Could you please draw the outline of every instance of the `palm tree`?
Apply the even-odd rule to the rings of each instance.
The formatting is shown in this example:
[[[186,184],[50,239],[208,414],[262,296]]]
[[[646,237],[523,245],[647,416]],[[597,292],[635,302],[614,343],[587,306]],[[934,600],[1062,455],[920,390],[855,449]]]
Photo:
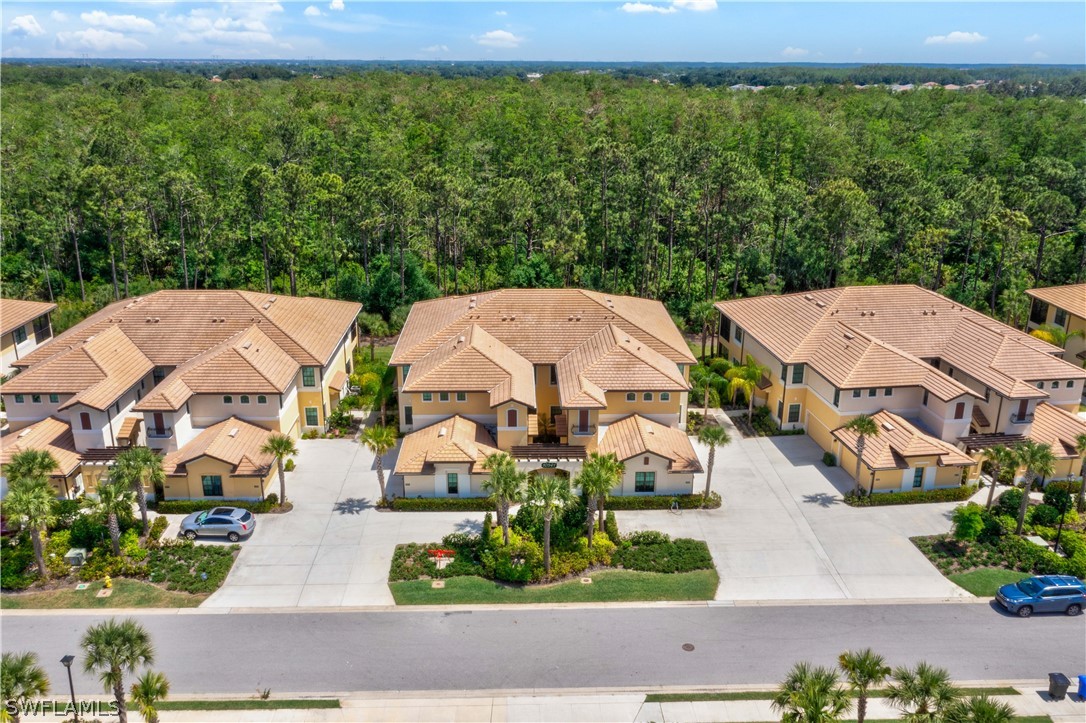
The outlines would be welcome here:
[[[884,658],[869,648],[859,651],[846,651],[839,656],[839,665],[843,672],[849,685],[857,699],[857,723],[864,723],[866,713],[869,690],[873,687],[882,684],[891,673],[891,668],[885,664]]]
[[[703,361],[706,357],[707,337],[715,319],[717,312],[714,304],[712,300],[703,300],[693,304],[690,312],[694,327],[700,332],[702,344],[701,360]]]
[[[1064,328],[1060,326],[1052,324],[1043,324],[1029,333],[1033,336],[1061,348],[1066,349],[1067,342],[1072,338],[1078,336],[1083,336],[1083,332],[1079,330],[1069,332]]]
[[[890,704],[904,712],[903,719],[915,723],[934,723],[941,720],[944,710],[960,696],[960,692],[951,682],[949,673],[944,669],[931,666],[921,661],[914,670],[902,666],[893,671],[894,682],[888,687],[886,698]]]
[[[158,712],[155,704],[167,697],[169,692],[169,683],[164,674],[152,671],[147,671],[131,686],[131,698],[137,704],[140,714],[147,723],[158,723]]]
[[[20,712],[25,704],[32,699],[46,696],[50,689],[50,682],[43,668],[38,665],[36,654],[32,652],[20,653],[4,652],[0,664],[0,702],[4,707],[0,709],[0,713],[6,721],[8,716],[16,723],[21,719]],[[8,708],[8,704],[14,704],[12,708]]]
[[[279,433],[273,433],[267,438],[260,451],[265,454],[270,454],[275,457],[280,484],[280,494],[279,503],[281,507],[287,503],[285,480],[285,459],[297,455],[298,451],[293,439],[289,436]]]
[[[781,723],[825,723],[842,720],[852,706],[851,699],[847,691],[839,686],[839,680],[835,671],[828,668],[812,666],[805,662],[798,662],[791,670],[785,680],[780,685],[771,703],[773,710],[781,714]]]
[[[879,427],[872,417],[862,413],[848,422],[842,427],[857,434],[857,443],[855,473],[857,489],[862,489],[860,479],[862,456],[866,447],[867,437],[879,436]],[[869,496],[873,494],[874,476],[872,476],[870,488],[868,492]]]
[[[127,723],[127,705],[124,682],[124,672],[134,673],[138,667],[154,664],[154,649],[147,631],[133,619],[127,619],[119,622],[112,618],[87,629],[81,641],[84,654],[84,671],[89,674],[98,673],[106,692],[113,692],[117,705],[117,713],[120,723]]]
[[[1004,702],[993,700],[986,694],[978,696],[973,696],[965,700],[957,700],[946,707],[941,720],[945,723],[1010,723],[1015,717],[1013,707]]]
[[[55,522],[56,495],[48,483],[49,474],[57,468],[57,462],[50,452],[39,450],[26,450],[13,455],[5,470],[11,486],[4,504],[5,513],[29,530],[40,576],[47,577],[47,572],[44,561],[44,537],[49,526]]]
[[[1016,534],[1022,534],[1025,519],[1025,515],[1029,505],[1029,495],[1033,482],[1039,477],[1043,478],[1053,473],[1055,464],[1055,458],[1050,444],[1039,444],[1031,440],[1017,444],[1016,449],[1019,464],[1026,468],[1023,480],[1023,493],[1017,520]]]
[[[748,414],[747,419],[748,423],[752,423],[754,396],[760,382],[769,372],[768,368],[758,363],[754,356],[748,355],[745,363],[727,371],[725,375],[729,382],[729,388],[733,404],[738,391],[742,391],[748,402]]]
[[[397,437],[396,430],[392,427],[381,424],[371,426],[364,430],[361,436],[362,443],[374,454],[380,489],[382,506],[387,503],[387,499],[382,456],[396,445]]]
[[[698,441],[708,446],[709,450],[706,475],[706,481],[703,505],[708,503],[711,487],[711,481],[717,446],[723,446],[729,444],[731,439],[726,429],[719,425],[706,423],[697,432]]]
[[[621,464],[613,453],[603,455],[593,451],[583,465],[580,473],[577,478],[577,482],[586,498],[588,507],[586,520],[588,544],[592,546],[597,517],[596,512],[602,500],[616,484],[616,479],[611,475],[609,470],[613,463]]]
[[[165,480],[161,457],[147,446],[137,446],[121,452],[115,460],[112,476],[129,484],[135,492],[141,515],[143,536],[148,535],[148,509],[145,488],[149,483],[156,490]]]
[[[1016,450],[1004,445],[998,445],[985,449],[983,454],[990,464],[992,471],[992,481],[985,509],[990,510],[994,500],[995,490],[1003,470],[1010,468],[1015,471],[1019,465]]]
[[[551,525],[555,512],[571,500],[572,496],[568,480],[563,478],[548,476],[543,477],[536,477],[529,482],[527,498],[527,503],[542,507],[544,523],[544,561],[545,573],[549,576],[550,572],[551,554],[550,545]]]
[[[1086,512],[1086,433],[1082,433],[1077,436],[1075,440],[1075,448],[1078,455],[1082,457],[1082,465],[1080,469],[1080,481],[1081,485],[1078,493],[1077,504],[1077,510],[1080,512]]]
[[[594,464],[599,473],[606,483],[601,483],[602,492],[598,493],[598,530],[603,531],[605,527],[605,502],[609,498],[611,489],[621,484],[625,471],[624,463],[619,460],[616,454],[612,453],[601,455],[597,453],[591,453],[589,458]]]
[[[114,555],[120,556],[120,539],[119,516],[130,513],[135,494],[124,479],[112,479],[100,482],[97,489],[98,500],[94,505],[94,509],[106,518]]]
[[[518,470],[513,459],[506,452],[496,452],[486,457],[484,465],[490,472],[489,478],[481,484],[482,489],[489,493],[496,506],[497,519],[502,529],[504,545],[509,545],[509,510],[512,505],[522,500],[527,479],[527,474]]]

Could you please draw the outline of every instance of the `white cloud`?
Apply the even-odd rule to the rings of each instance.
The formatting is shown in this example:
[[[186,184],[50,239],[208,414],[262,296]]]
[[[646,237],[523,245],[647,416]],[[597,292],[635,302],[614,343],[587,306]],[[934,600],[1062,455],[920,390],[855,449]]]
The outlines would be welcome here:
[[[1024,38],[1024,42],[1029,43],[1033,43],[1038,41],[1042,38],[1039,34],[1035,33]]]
[[[1032,58],[1035,60],[1044,60],[1048,58],[1048,54],[1042,51],[1037,51],[1033,53]]]
[[[100,52],[115,51],[133,51],[146,49],[146,45],[135,39],[126,37],[123,33],[95,28],[69,32],[57,32],[56,37],[58,47],[67,50],[74,50]]]
[[[149,33],[154,32],[158,29],[153,22],[147,19],[133,15],[111,15],[99,10],[82,13],[79,17],[89,25],[108,29],[120,32],[138,32]]]
[[[8,28],[9,33],[16,36],[27,37],[37,37],[45,34],[44,30],[33,15],[23,15],[14,18]]]
[[[186,15],[179,15],[169,18],[176,28],[176,38],[178,42],[189,44],[202,42],[243,48],[248,45],[273,45],[276,41],[267,23],[271,14],[284,11],[282,5],[276,2],[251,3],[247,2],[222,3],[221,8],[202,7],[193,9]]]
[[[429,53],[437,53],[448,52],[449,49],[447,45],[441,44],[436,45],[432,45],[421,49],[422,52]]]
[[[526,39],[505,30],[493,30],[478,36],[472,36],[472,38],[477,44],[490,47],[501,48],[516,48]]]
[[[780,51],[782,56],[790,58],[795,58],[807,56],[810,52],[808,49],[789,46]]]
[[[674,6],[682,9],[702,12],[703,11],[717,10],[717,0],[673,0]]]
[[[497,16],[504,17],[508,15],[507,11],[501,10],[499,10],[494,13]]]
[[[639,2],[627,2],[619,8],[624,12],[635,14],[645,14],[650,13],[669,14],[677,12],[675,6],[662,6]]]
[[[987,37],[975,32],[954,31],[946,35],[928,36],[923,43],[927,45],[940,44],[974,44],[986,41]]]
[[[64,22],[68,20],[68,15],[62,12],[55,10],[50,13],[51,20],[58,22]]]
[[[309,5],[311,6],[306,7],[303,14],[309,17],[316,17],[322,15],[321,11],[315,6]]]
[[[344,0],[332,0],[329,5],[329,9],[339,11],[345,10]]]

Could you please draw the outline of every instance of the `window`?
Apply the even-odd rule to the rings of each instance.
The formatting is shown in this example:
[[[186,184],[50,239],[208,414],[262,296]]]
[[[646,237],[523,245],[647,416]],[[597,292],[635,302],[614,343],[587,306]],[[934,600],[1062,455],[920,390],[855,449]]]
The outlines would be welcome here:
[[[590,411],[583,409],[578,411],[578,431],[581,435],[590,433]]]
[[[801,364],[797,364],[792,367],[792,384],[802,384],[804,380],[805,365]]]
[[[145,380],[141,379],[140,384],[140,388],[141,390],[145,389]]]
[[[40,394],[33,394],[32,396],[31,394],[31,399],[32,403],[36,404],[40,404],[42,402],[42,398]]]
[[[1053,322],[1056,326],[1065,327],[1067,322],[1067,313],[1065,310],[1056,308],[1053,320]]]
[[[1057,379],[1057,381],[1052,381],[1050,385],[1051,390],[1052,389],[1057,389],[1060,387],[1060,383]]]
[[[1037,381],[1036,386],[1039,389],[1043,389],[1044,387],[1044,383],[1042,382],[1038,382]]]
[[[557,374],[555,365],[552,365],[549,367],[550,385],[557,385]]]
[[[264,395],[258,395],[257,398],[257,403],[260,404],[266,404],[267,402],[267,397]]]
[[[88,430],[92,429],[90,413],[86,412],[81,412],[79,416],[80,420],[80,426],[82,430]]]
[[[742,328],[736,325],[735,330],[735,342],[740,344],[743,342],[743,338],[744,332]]]
[[[220,475],[203,475],[202,480],[203,492],[204,496],[223,496],[222,479]]]
[[[839,406],[840,400],[840,390],[835,389],[834,392],[833,404],[835,407]]]
[[[655,490],[655,472],[635,472],[635,492],[646,493],[653,493]]]
[[[889,387],[885,387],[887,388],[884,388],[884,396],[889,397],[893,395],[893,388]]]
[[[226,404],[232,404],[233,400],[232,396],[230,395],[224,395],[222,398],[223,403]]]
[[[27,337],[25,326],[16,328],[13,332],[13,337],[16,344],[21,343],[26,341]]]
[[[152,374],[153,380],[153,384],[157,386],[166,376],[166,372],[164,368],[160,367],[154,367]]]
[[[466,400],[466,393],[464,392],[457,392],[456,395],[456,401],[459,402],[465,402]]]
[[[783,400],[778,400],[777,409],[777,417],[779,420],[783,420],[784,406]]]
[[[954,377],[954,371],[953,367],[948,367],[947,375],[952,378]]]
[[[413,408],[410,406],[405,406],[404,411],[404,424],[408,426],[413,426]]]
[[[782,381],[786,381],[787,375],[788,366],[782,364],[780,377]]]
[[[49,402],[54,404],[59,403],[59,395],[54,393],[53,393],[48,395],[49,401]]]
[[[555,424],[558,416],[562,414],[562,408],[559,406],[550,406],[550,420],[552,424]]]
[[[720,325],[720,335],[724,341],[730,341],[731,322],[729,318],[722,315]]]
[[[1073,380],[1069,380],[1066,382],[1066,386],[1069,390],[1070,389],[1074,388],[1074,382]]]
[[[439,395],[439,401],[442,402],[448,402],[450,398],[450,396],[448,392],[440,392]]]
[[[869,389],[868,390],[868,397],[876,397],[877,395],[877,389],[875,388],[871,388]]]
[[[670,400],[670,393],[668,392],[661,392],[660,395],[660,401],[663,402],[669,402]]]
[[[314,407],[305,407],[305,422],[307,426],[314,427],[319,425],[319,418],[318,409]]]
[[[423,392],[422,395],[422,401],[425,402],[431,402],[433,397],[432,392]]]
[[[458,495],[458,473],[450,472],[446,474],[447,489],[447,493],[451,495]]]
[[[24,402],[24,395],[20,394],[16,394],[15,393],[14,398],[15,403],[19,404],[23,404]]]
[[[241,395],[240,398],[240,403],[243,404],[249,404],[250,402],[250,396],[248,395]]]
[[[654,396],[652,392],[645,392],[643,395],[643,401],[646,402],[652,402],[654,398]]]
[[[852,397],[855,398],[860,398],[862,393],[860,389],[855,389],[853,390],[852,391]]]
[[[928,390],[925,390],[923,396],[922,404],[927,407],[929,397],[929,393]]]
[[[964,418],[965,402],[958,402],[955,407],[954,418],[956,420],[960,420]]]
[[[800,421],[801,404],[790,404],[788,410],[788,416],[787,423],[796,423]]]
[[[514,428],[518,426],[517,422],[518,420],[517,410],[515,408],[507,409],[507,422],[506,426],[510,428]]]
[[[985,387],[984,394],[984,398],[985,402],[989,402],[990,400],[990,396],[991,390],[989,387]]]
[[[923,481],[924,472],[924,468],[915,468],[912,484],[912,488],[918,488],[922,487]]]
[[[636,401],[636,393],[634,392],[628,392],[626,395],[626,401],[628,402],[632,402]]]
[[[402,377],[405,382],[407,378],[410,370],[410,365],[404,365],[402,368]]]
[[[302,386],[311,387],[315,386],[315,369],[311,367],[304,367],[302,370]]]

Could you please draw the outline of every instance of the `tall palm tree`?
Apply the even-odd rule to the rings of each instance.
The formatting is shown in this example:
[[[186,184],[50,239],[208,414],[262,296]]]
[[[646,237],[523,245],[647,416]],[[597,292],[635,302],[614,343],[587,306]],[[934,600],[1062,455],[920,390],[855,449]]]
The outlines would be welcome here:
[[[1003,445],[998,445],[985,449],[983,454],[990,464],[992,471],[992,481],[985,509],[990,510],[994,500],[995,490],[1003,470],[1010,468],[1015,471],[1018,466],[1018,458],[1016,449]]]
[[[0,711],[3,720],[10,720],[18,723],[21,719],[20,711],[24,705],[32,699],[47,696],[51,687],[47,674],[38,664],[37,655],[32,652],[18,653],[4,652],[0,664],[0,702],[3,706]],[[10,710],[8,704],[14,704]]]
[[[551,552],[550,547],[551,525],[555,512],[573,499],[568,480],[563,478],[548,476],[543,477],[537,476],[529,482],[527,498],[528,503],[538,506],[542,509],[544,522],[544,562],[545,572],[549,577],[551,564]]]
[[[5,470],[10,483],[9,493],[4,503],[5,513],[29,530],[34,550],[36,563],[41,577],[47,577],[47,571],[44,561],[44,537],[48,528],[55,520],[56,496],[48,481],[50,473],[56,469],[57,462],[50,452],[39,450],[26,450],[13,455]]]
[[[691,373],[691,380],[694,387],[703,389],[703,414],[707,416],[709,405],[709,392],[710,388],[719,388],[727,383],[727,379],[708,367],[699,365],[692,368]]]
[[[870,689],[883,683],[890,676],[891,668],[887,666],[883,657],[877,654],[872,649],[868,648],[858,651],[846,651],[839,656],[839,666],[844,673],[847,681],[857,699],[857,723],[864,723],[867,707],[868,697]]]
[[[857,443],[855,473],[857,489],[862,489],[860,479],[862,458],[868,437],[879,436],[879,427],[872,417],[862,413],[848,422],[842,427],[857,434]],[[873,494],[874,478],[873,475],[868,495]]]
[[[98,498],[93,509],[106,518],[114,555],[121,555],[119,517],[131,512],[131,508],[135,495],[124,479],[111,479],[100,482],[97,489]]]
[[[297,455],[298,451],[294,441],[290,436],[279,433],[270,434],[261,448],[261,453],[273,455],[276,460],[280,486],[279,505],[285,505],[287,501],[285,479],[285,459]]]
[[[129,484],[135,493],[142,519],[142,535],[147,536],[149,527],[148,520],[148,508],[145,487],[150,484],[154,490],[164,482],[165,478],[161,456],[146,446],[137,446],[123,451],[117,456],[111,473],[113,478],[122,480]]]
[[[963,700],[958,700],[947,706],[941,719],[943,723],[1010,723],[1015,716],[1013,707],[1006,703],[991,699],[986,693]]]
[[[1083,336],[1083,332],[1079,330],[1069,332],[1064,328],[1060,326],[1052,324],[1044,324],[1030,332],[1032,336],[1064,349],[1071,338],[1078,336]]]
[[[904,712],[903,719],[915,723],[935,723],[942,720],[943,711],[960,696],[960,692],[951,682],[949,673],[944,669],[931,666],[924,662],[919,662],[914,670],[903,666],[893,670],[894,682],[888,687],[886,698],[890,704]]]
[[[780,714],[782,723],[828,723],[842,720],[853,704],[847,691],[840,687],[837,673],[829,668],[815,667],[806,662],[799,662],[793,666],[787,677],[780,685],[771,702],[772,709]]]
[[[382,456],[396,445],[397,433],[393,427],[381,424],[370,426],[364,430],[360,438],[362,443],[374,454],[380,489],[382,506],[387,504],[387,498]]]
[[[1075,440],[1075,448],[1078,455],[1082,457],[1082,464],[1080,470],[1080,481],[1081,485],[1078,493],[1076,509],[1080,512],[1086,512],[1086,433],[1082,433],[1077,436]]]
[[[504,545],[509,545],[509,515],[510,507],[523,499],[525,485],[527,481],[527,474],[517,469],[514,460],[506,452],[496,452],[486,457],[484,465],[490,472],[489,478],[481,484],[482,489],[489,493],[496,506],[497,519],[502,529]]]
[[[121,621],[112,618],[87,629],[81,641],[81,646],[84,652],[84,671],[89,674],[98,673],[106,692],[113,692],[117,705],[117,713],[120,723],[127,723],[127,707],[124,673],[135,673],[139,667],[152,665],[154,661],[154,649],[147,631],[132,618]]]
[[[598,524],[597,529],[601,531],[605,530],[605,504],[610,495],[611,490],[620,485],[625,473],[625,464],[620,461],[615,453],[601,454],[594,452],[588,456],[605,482],[601,482],[600,490],[598,490]]]
[[[156,703],[167,698],[169,691],[169,682],[163,673],[151,671],[147,671],[131,686],[131,699],[137,704],[140,714],[147,723],[158,723],[159,719]]]
[[[731,439],[726,429],[719,425],[706,423],[698,430],[697,439],[703,444],[707,445],[709,449],[703,505],[708,503],[711,487],[711,481],[717,447],[729,444]]]
[[[769,372],[768,368],[758,363],[754,356],[748,355],[745,363],[727,371],[725,375],[729,382],[729,388],[733,404],[738,391],[742,391],[748,402],[748,412],[747,419],[748,423],[752,423],[754,396],[760,382]]]
[[[707,338],[717,316],[717,311],[712,300],[703,300],[693,304],[690,312],[693,325],[701,335],[702,348],[701,357],[702,362],[706,357]]]
[[[1040,444],[1030,440],[1017,444],[1016,449],[1019,464],[1026,468],[1023,480],[1023,493],[1017,520],[1016,534],[1021,534],[1024,526],[1026,510],[1028,510],[1030,490],[1034,481],[1040,477],[1045,477],[1053,473],[1055,464],[1055,458],[1050,444]]]

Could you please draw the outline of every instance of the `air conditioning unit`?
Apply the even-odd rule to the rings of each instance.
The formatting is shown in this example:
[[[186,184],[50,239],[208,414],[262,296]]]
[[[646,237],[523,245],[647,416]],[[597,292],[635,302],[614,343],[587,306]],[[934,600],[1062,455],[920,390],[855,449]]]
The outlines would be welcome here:
[[[64,558],[65,562],[74,567],[81,567],[84,563],[87,556],[87,550],[84,548],[71,548],[65,553]]]

